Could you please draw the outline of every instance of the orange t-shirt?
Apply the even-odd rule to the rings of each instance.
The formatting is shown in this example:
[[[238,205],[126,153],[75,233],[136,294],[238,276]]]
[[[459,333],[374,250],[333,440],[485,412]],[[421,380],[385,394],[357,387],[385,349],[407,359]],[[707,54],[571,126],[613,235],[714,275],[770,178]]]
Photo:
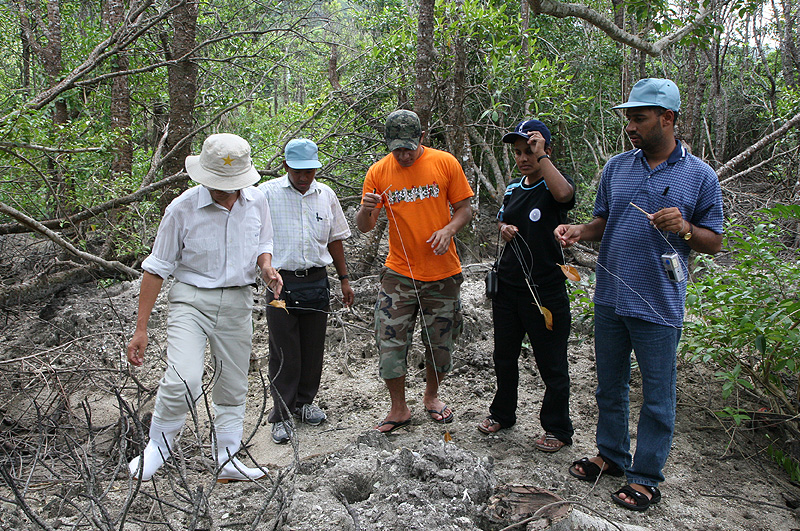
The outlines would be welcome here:
[[[468,198],[474,194],[459,163],[451,154],[425,146],[423,154],[409,167],[402,167],[390,153],[369,168],[363,186],[364,193],[377,193],[383,197],[379,207],[386,207],[389,221],[389,251],[385,264],[388,268],[402,275],[422,281],[433,281],[443,279],[461,272],[461,265],[453,241],[444,255],[435,255],[431,246],[427,241],[433,233],[447,225],[451,219],[450,205]]]

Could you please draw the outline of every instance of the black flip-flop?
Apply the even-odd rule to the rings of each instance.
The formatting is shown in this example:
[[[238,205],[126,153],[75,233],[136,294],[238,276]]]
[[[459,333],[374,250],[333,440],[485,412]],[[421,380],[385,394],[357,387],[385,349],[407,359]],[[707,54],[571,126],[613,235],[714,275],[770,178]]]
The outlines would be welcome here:
[[[375,429],[381,433],[386,434],[391,433],[396,430],[407,426],[411,424],[411,419],[408,419],[404,421],[397,421],[385,420],[378,425]],[[391,429],[384,431],[378,429],[381,427],[385,425],[390,425]]]
[[[573,462],[569,469],[569,474],[580,480],[594,482],[602,474],[616,477],[620,477],[625,473],[622,469],[601,456],[599,456],[608,467],[606,470],[601,470],[600,466],[591,461],[586,457]],[[579,465],[583,470],[585,474],[579,474],[574,468]]]
[[[452,409],[449,415],[445,416],[444,411],[449,408],[446,404],[441,410],[431,409],[426,410],[432,421],[439,423],[452,423],[454,416]],[[432,416],[435,414],[439,415],[441,418],[437,419]]]
[[[652,496],[649,498],[643,493],[635,489],[629,484],[621,488],[612,494],[612,500],[617,504],[629,510],[638,511],[644,511],[651,506],[660,502],[662,497],[660,491],[657,487],[645,486]],[[627,498],[632,498],[637,503],[632,503],[621,499],[618,495],[625,494]]]

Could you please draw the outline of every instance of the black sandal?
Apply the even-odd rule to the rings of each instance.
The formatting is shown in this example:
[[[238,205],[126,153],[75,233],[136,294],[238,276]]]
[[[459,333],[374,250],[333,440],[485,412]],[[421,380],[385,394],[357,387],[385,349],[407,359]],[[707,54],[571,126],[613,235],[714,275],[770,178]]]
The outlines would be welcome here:
[[[599,466],[585,457],[579,460],[574,461],[569,469],[569,473],[574,477],[583,481],[596,481],[599,476],[604,475],[608,475],[616,477],[620,477],[625,473],[621,468],[599,455],[598,455],[603,461],[608,468],[604,470]],[[579,465],[583,470],[585,474],[579,474],[574,468]]]
[[[629,484],[621,488],[612,494],[612,500],[617,504],[629,510],[638,511],[644,511],[652,505],[654,505],[661,501],[661,495],[660,491],[657,487],[645,486],[645,487],[651,495],[650,499],[643,493],[635,489]],[[625,494],[627,498],[635,500],[636,504],[622,499],[618,495]]]

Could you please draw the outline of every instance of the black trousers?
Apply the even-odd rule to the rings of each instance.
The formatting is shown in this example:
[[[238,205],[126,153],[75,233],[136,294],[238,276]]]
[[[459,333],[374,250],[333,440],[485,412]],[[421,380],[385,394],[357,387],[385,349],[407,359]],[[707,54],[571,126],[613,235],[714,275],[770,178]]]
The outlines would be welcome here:
[[[497,390],[490,408],[491,415],[504,427],[515,425],[518,400],[519,370],[518,364],[523,338],[527,335],[532,346],[537,367],[545,386],[545,391],[540,412],[540,421],[544,430],[552,433],[561,441],[571,444],[574,431],[569,415],[570,382],[568,369],[567,350],[571,324],[571,316],[565,287],[549,293],[539,291],[541,304],[553,313],[553,330],[547,330],[544,319],[527,288],[518,288],[500,281],[498,296],[493,301],[494,347],[493,356],[497,381]]]
[[[300,310],[288,310],[267,306],[266,315],[269,332],[269,349],[270,353],[268,368],[271,392],[273,399],[273,408],[267,420],[272,423],[290,419],[293,412],[304,405],[313,403],[319,389],[323,365],[323,359],[328,315],[326,311]]]

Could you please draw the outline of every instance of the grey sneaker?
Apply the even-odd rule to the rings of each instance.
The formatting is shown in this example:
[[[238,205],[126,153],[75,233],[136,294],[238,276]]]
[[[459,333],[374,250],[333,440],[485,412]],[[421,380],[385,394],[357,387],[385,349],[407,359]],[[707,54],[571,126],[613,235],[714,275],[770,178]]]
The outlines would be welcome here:
[[[272,438],[274,443],[279,444],[286,444],[293,436],[293,425],[288,421],[280,421],[273,424],[272,429]]]
[[[302,422],[313,426],[317,426],[326,420],[327,418],[326,414],[317,406],[313,404],[304,404],[301,408],[295,411],[294,416]]]

